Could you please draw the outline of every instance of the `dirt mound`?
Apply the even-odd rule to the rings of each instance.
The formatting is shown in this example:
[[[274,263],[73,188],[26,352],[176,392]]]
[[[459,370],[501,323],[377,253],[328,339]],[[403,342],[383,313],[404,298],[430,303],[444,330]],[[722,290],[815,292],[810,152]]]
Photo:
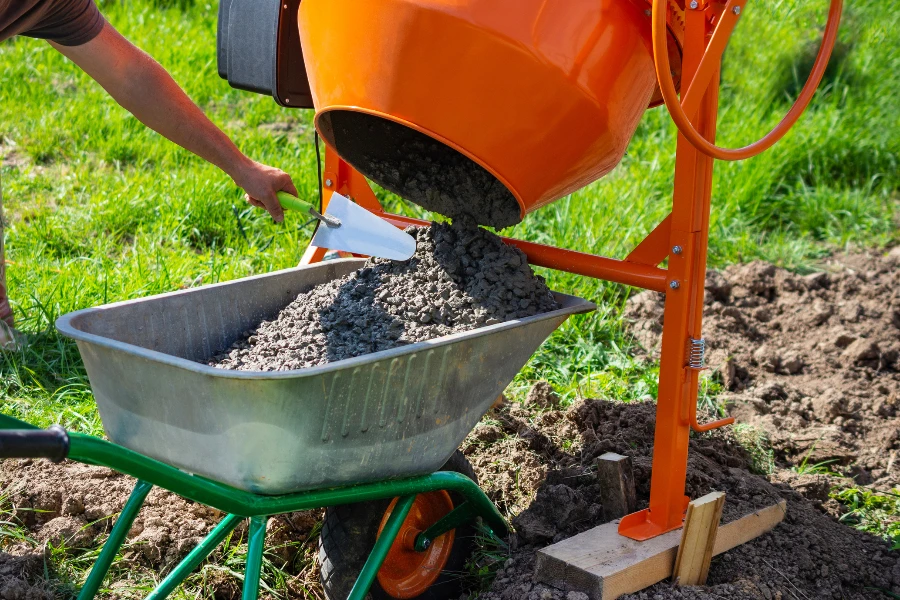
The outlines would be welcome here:
[[[533,582],[534,550],[607,521],[592,468],[597,457],[609,451],[632,456],[640,509],[648,505],[655,407],[650,403],[625,404],[589,399],[566,410],[532,410],[514,403],[491,416],[496,424],[480,424],[463,446],[487,492],[508,509],[527,507],[512,520],[518,533],[512,539],[511,556],[499,571],[491,588],[482,597],[488,600],[587,600],[580,592],[566,592]],[[731,521],[754,509],[775,504],[781,497],[788,499],[788,515],[776,530],[714,559],[708,586],[676,589],[665,582],[624,598],[631,600],[709,599],[716,598],[770,600],[774,598],[861,599],[871,597],[871,588],[900,591],[900,559],[884,541],[841,524],[817,509],[815,504],[786,485],[775,485],[749,471],[753,459],[728,429],[692,438],[686,491],[693,498],[717,489],[728,494],[723,521]],[[518,482],[514,492],[510,492],[510,482]]]
[[[41,461],[26,460],[0,462],[0,484],[15,507],[15,516],[32,531],[38,542],[75,548],[92,547],[97,536],[108,531],[128,498],[135,483],[133,479],[108,469],[67,462],[57,465]],[[213,509],[194,504],[160,489],[153,489],[129,533],[132,551],[129,558],[149,566],[164,568],[172,565],[198,543],[223,515]]]
[[[710,366],[715,369],[728,391],[729,411],[741,421],[766,431],[779,459],[793,465],[805,461],[810,465],[828,461],[861,484],[887,489],[900,484],[900,311],[900,248],[886,256],[862,255],[840,257],[825,266],[829,270],[803,276],[760,262],[731,266],[723,272],[708,272],[704,329]],[[626,316],[634,322],[633,330],[640,343],[653,352],[658,348],[663,310],[662,295],[647,291],[629,300]]]
[[[518,515],[513,522],[519,534],[519,542],[539,544],[559,540],[605,521],[599,501],[600,495],[593,473],[597,457],[607,452],[615,452],[632,457],[639,498],[649,498],[649,479],[656,406],[648,402],[629,405],[588,399],[564,411],[557,409],[543,410],[512,403],[491,416],[498,424],[482,421],[463,444],[463,451],[474,465],[484,489],[502,510]],[[749,510],[773,504],[779,497],[774,487],[746,472],[753,460],[731,436],[719,434],[692,441],[688,494],[698,496],[717,489],[721,481],[730,481],[731,487],[725,518],[740,516]]]
[[[533,274],[522,251],[503,243],[499,237],[470,223],[457,220],[452,225],[433,223],[429,228],[408,228],[418,241],[414,257],[404,262],[371,258],[363,268],[343,278],[326,283],[300,295],[272,321],[264,322],[223,354],[213,358],[209,365],[230,369],[271,371],[304,368],[405,345],[556,309],[558,305],[541,277]]]
[[[51,600],[56,597],[51,587],[41,577],[44,567],[44,561],[41,555],[25,551],[21,554],[17,553],[23,550],[17,547],[12,553],[0,552],[0,600]]]
[[[95,548],[110,530],[133,488],[136,480],[108,469],[69,462],[54,464],[41,460],[0,460],[0,488],[13,508],[13,519],[26,526],[41,547],[53,546],[74,549]],[[225,515],[219,511],[187,500],[159,488],[153,488],[127,536],[122,556],[130,568],[148,570],[153,573],[167,572],[194,548]],[[27,595],[46,592],[49,586],[41,576],[44,571],[43,558],[33,554],[27,543],[8,549],[25,555],[13,557],[0,553],[0,600],[36,600],[42,596]],[[289,568],[300,551],[299,545],[285,542],[307,540],[320,517],[320,511],[306,511],[282,515],[270,520],[267,529],[268,556],[281,558]],[[222,588],[224,597],[232,597],[226,591],[233,588],[239,597],[240,586],[224,576],[216,585]],[[22,594],[15,581],[39,591]],[[38,560],[40,567],[37,571],[27,571],[31,559]],[[236,528],[236,535],[246,537],[246,522]],[[6,596],[4,585],[13,586]]]

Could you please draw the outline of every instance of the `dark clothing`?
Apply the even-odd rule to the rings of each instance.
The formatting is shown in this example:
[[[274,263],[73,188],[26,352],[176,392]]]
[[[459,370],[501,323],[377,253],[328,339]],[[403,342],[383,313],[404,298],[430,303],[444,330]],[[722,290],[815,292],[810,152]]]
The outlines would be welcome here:
[[[50,40],[64,46],[78,46],[91,40],[99,34],[105,23],[104,19],[93,0],[0,0],[0,41],[19,35]]]

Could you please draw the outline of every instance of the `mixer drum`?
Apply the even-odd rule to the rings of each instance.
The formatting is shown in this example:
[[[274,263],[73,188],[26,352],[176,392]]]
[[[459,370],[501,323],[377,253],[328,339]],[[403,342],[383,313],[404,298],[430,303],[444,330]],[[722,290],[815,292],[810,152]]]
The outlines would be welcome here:
[[[629,0],[330,0],[302,0],[299,11],[299,30],[320,134],[349,164],[383,187],[430,210],[455,217],[469,215],[479,223],[500,228],[518,223],[527,213],[564,196],[605,175],[619,163],[655,88],[649,19],[641,4]]]

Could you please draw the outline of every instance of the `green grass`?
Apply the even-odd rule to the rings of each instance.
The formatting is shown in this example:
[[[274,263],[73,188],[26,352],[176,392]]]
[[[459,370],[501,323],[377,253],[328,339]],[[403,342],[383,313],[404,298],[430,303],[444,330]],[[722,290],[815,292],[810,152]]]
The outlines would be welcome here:
[[[893,550],[900,550],[900,489],[896,489],[891,492],[881,493],[857,487],[836,491],[831,495],[847,507],[847,512],[841,517],[841,521],[851,524],[864,531],[883,537],[892,543]]]
[[[741,446],[747,450],[750,458],[752,472],[762,475],[768,476],[774,473],[776,469],[773,450],[765,432],[760,429],[744,423],[736,423],[732,428],[736,439]]]
[[[70,310],[295,266],[310,236],[296,217],[276,226],[263,212],[244,205],[241,194],[225,175],[141,126],[80,71],[42,41],[22,38],[0,43],[0,143],[8,156],[0,171],[6,208],[8,276],[19,327],[33,337],[27,350],[0,356],[0,410],[41,426],[57,423],[94,434],[102,431],[81,361],[73,344],[55,334],[53,320]],[[847,6],[837,56],[808,113],[784,140],[764,155],[742,163],[716,163],[709,261],[714,266],[760,259],[803,270],[834,249],[881,246],[898,241],[900,128],[896,127],[896,101],[900,93],[900,15],[876,0],[859,0]],[[302,197],[315,198],[316,186],[310,112],[281,109],[269,98],[231,89],[215,74],[215,4],[185,0],[131,0],[101,4],[109,21],[158,59],[249,156],[291,172]],[[666,215],[670,205],[675,129],[663,108],[647,112],[620,166],[607,177],[535,213],[509,233],[527,239],[621,258]],[[826,1],[783,0],[749,6],[726,55],[718,142],[730,147],[760,138],[784,114],[806,73],[824,20]],[[622,310],[630,289],[555,272],[545,272],[553,288],[593,299],[600,307],[594,314],[572,318],[550,338],[508,390],[519,398],[534,379],[549,379],[567,401],[579,395],[612,397],[627,401],[656,394],[657,365],[634,360],[627,352],[633,343],[622,326]],[[87,563],[82,560],[60,570],[71,581],[79,580]],[[417,216],[423,213],[378,190],[389,206]],[[293,131],[273,134],[267,123],[294,122]],[[713,387],[703,397],[709,411],[718,411]],[[760,444],[761,469],[771,459]],[[265,581],[278,588],[274,571]],[[238,566],[223,558],[218,567]]]

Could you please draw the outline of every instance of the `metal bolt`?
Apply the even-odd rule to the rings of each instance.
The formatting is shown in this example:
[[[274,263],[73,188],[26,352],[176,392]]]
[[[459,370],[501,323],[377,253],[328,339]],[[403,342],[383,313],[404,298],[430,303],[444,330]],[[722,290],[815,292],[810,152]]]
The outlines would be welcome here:
[[[650,9],[648,9],[644,11],[644,14],[647,16],[651,16],[652,12]]]
[[[699,5],[700,4],[696,1],[698,0],[692,0],[689,5],[691,9],[697,9]]]
[[[732,10],[732,12],[736,15],[740,15],[741,11],[741,7],[739,6],[734,6]]]
[[[332,180],[330,179],[326,179],[325,182],[326,187],[331,187],[333,184]]]
[[[290,104],[290,99],[288,98],[286,98],[285,101],[286,104]]]
[[[432,543],[430,539],[425,538],[421,543],[421,547],[422,546],[424,550],[426,550],[430,547]]]
[[[683,249],[680,245],[676,245],[672,247],[672,252],[677,255],[678,255],[682,254],[683,250]]]
[[[674,290],[679,289],[680,285],[679,281],[677,280],[672,280],[669,285],[670,288]]]

